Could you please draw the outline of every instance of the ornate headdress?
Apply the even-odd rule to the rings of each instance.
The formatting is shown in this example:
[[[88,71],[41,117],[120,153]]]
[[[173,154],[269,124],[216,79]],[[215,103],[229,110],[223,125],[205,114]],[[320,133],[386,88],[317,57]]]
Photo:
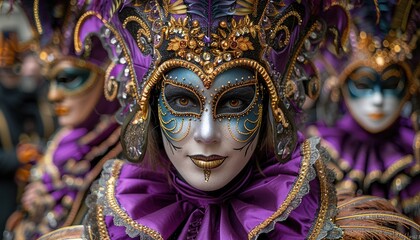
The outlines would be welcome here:
[[[77,19],[85,9],[89,7],[88,2],[80,1],[51,1],[37,0],[30,3],[25,2],[25,8],[32,12],[35,25],[40,37],[40,50],[39,57],[44,65],[43,74],[49,77],[55,74],[57,70],[52,67],[61,61],[67,61],[76,66],[89,69],[91,74],[90,78],[95,79],[104,77],[107,73],[106,67],[110,61],[108,55],[99,38],[92,38],[86,41],[83,51],[76,52],[74,46],[74,32],[76,28]],[[115,98],[106,94],[105,91],[105,96],[100,99],[96,106],[97,115],[104,114],[112,114],[119,105]],[[88,122],[95,122],[91,118]],[[96,85],[96,82],[91,83]]]
[[[408,0],[394,1],[384,1],[370,0],[368,1],[355,1],[350,11],[353,21],[349,34],[349,41],[346,47],[347,54],[337,54],[328,47],[323,48],[321,56],[317,60],[317,67],[328,77],[330,81],[325,83],[326,89],[325,99],[320,107],[324,106],[325,115],[332,115],[330,103],[334,104],[339,101],[338,94],[340,86],[344,84],[349,75],[352,71],[361,66],[367,66],[380,72],[390,65],[395,64],[400,65],[405,72],[408,80],[407,94],[405,100],[414,95],[419,87],[419,74],[420,70],[419,63],[420,58],[419,51],[419,42],[420,33],[418,30],[420,23],[420,3]],[[323,116],[322,118],[327,118],[327,122],[332,123],[334,119],[328,120],[329,116]]]
[[[129,160],[137,161],[143,158],[146,147],[147,128],[150,117],[149,101],[153,90],[163,78],[163,74],[173,68],[182,67],[195,72],[202,80],[205,87],[210,87],[215,76],[228,69],[238,66],[254,69],[269,95],[269,109],[274,131],[274,142],[278,159],[286,161],[295,147],[297,137],[293,114],[300,110],[305,99],[305,93],[311,97],[317,97],[319,90],[319,80],[310,59],[327,33],[338,46],[347,36],[339,34],[348,27],[346,10],[337,3],[318,1],[228,1],[162,0],[164,1],[112,1],[94,4],[92,10],[85,13],[79,20],[75,43],[77,51],[83,51],[84,43],[92,34],[96,34],[106,41],[114,59],[114,69],[110,71],[109,81],[119,82],[126,87],[120,89],[119,96],[125,107],[118,116],[124,123],[121,141]],[[342,25],[328,26],[329,22],[339,23]],[[107,13],[103,9],[112,9]]]

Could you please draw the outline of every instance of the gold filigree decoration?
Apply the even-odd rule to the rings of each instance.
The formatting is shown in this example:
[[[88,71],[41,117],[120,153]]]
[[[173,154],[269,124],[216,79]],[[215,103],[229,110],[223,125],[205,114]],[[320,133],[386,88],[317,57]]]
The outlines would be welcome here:
[[[302,50],[302,48],[304,45],[305,39],[308,39],[313,32],[318,28],[320,23],[319,22],[315,22],[310,26],[309,30],[299,43],[297,45],[297,52],[296,50],[291,58],[291,62],[290,66],[287,70],[285,76],[286,74],[286,86],[289,85],[288,83],[293,81],[292,78],[293,71],[299,54],[301,54]],[[290,88],[288,89],[284,89],[283,95],[286,96],[292,96],[297,90],[297,88]],[[286,38],[284,42],[285,45],[286,40],[289,41],[286,36]],[[294,16],[293,12],[290,13]],[[300,19],[299,16],[298,19]],[[319,78],[316,79],[319,80]]]
[[[166,51],[174,51],[176,55],[188,61],[201,65],[205,73],[209,74],[213,72],[216,66],[224,62],[228,62],[235,58],[239,58],[243,56],[243,52],[247,51],[254,50],[253,44],[250,40],[248,35],[255,39],[260,27],[256,25],[250,20],[249,16],[246,16],[238,21],[232,18],[230,25],[224,21],[220,22],[217,32],[210,35],[212,39],[209,51],[204,51],[204,41],[205,35],[202,30],[198,21],[193,21],[190,28],[188,25],[188,17],[175,19],[172,16],[167,26],[163,27],[163,38],[170,40]]]
[[[146,37],[147,41],[150,42],[151,42],[152,36],[151,38],[151,33],[149,28],[147,25],[143,20],[136,16],[130,16],[126,18],[123,23],[123,27],[126,28],[126,25],[130,22],[135,22],[139,24],[141,26],[140,27],[137,32],[136,41],[137,45],[142,52],[143,52],[147,49],[141,41],[141,37]]]
[[[300,15],[297,11],[292,11],[290,12],[289,12],[280,19],[274,28],[274,30],[270,35],[270,39],[273,40],[275,39],[279,31],[283,31],[285,34],[285,39],[281,42],[279,43],[279,47],[281,48],[289,44],[290,40],[290,31],[288,26],[287,25],[283,25],[284,21],[290,17],[295,17],[297,20],[299,25],[303,24],[302,23],[302,19]]]
[[[111,62],[109,66],[107,68],[105,74],[104,94],[106,99],[109,101],[113,101],[117,96],[118,85],[117,81],[115,77],[110,75],[112,70],[116,64],[113,62]]]
[[[124,223],[135,229],[140,232],[145,233],[153,239],[158,240],[163,240],[162,235],[157,231],[145,225],[140,224],[129,216],[125,209],[121,208],[121,207],[117,199],[115,194],[115,190],[117,186],[117,181],[121,172],[124,163],[120,160],[118,160],[113,163],[111,177],[107,180],[104,192],[105,192],[105,197],[108,204],[110,208],[117,216],[121,218]]]
[[[182,117],[181,122],[182,123],[178,124],[179,122],[176,118],[172,118],[165,122],[162,117],[166,115],[163,111],[160,105],[159,104],[158,109],[159,113],[158,114],[160,125],[162,129],[162,130],[168,138],[172,140],[177,142],[181,141],[186,137],[189,135],[191,127],[191,122],[190,120],[186,120]],[[183,129],[184,129],[184,124],[188,124],[184,134],[178,138],[172,137],[171,134],[180,134]],[[167,126],[172,123],[173,123],[173,127],[167,127]],[[185,121],[188,121],[188,123],[185,123]]]
[[[333,187],[329,186],[327,174],[327,169],[323,162],[321,161],[316,161],[315,164],[315,169],[317,173],[318,178],[319,178],[321,194],[320,197],[321,202],[319,211],[312,231],[308,239],[317,239],[317,238],[325,225],[325,222],[331,219],[327,219],[328,215],[328,212],[330,205],[335,205],[335,202],[330,201],[330,191]]]

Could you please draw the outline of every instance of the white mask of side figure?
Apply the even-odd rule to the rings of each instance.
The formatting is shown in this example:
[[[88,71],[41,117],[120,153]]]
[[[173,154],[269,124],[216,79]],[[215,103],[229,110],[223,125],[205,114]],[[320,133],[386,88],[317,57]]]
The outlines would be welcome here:
[[[159,119],[165,151],[171,162],[184,180],[193,187],[205,191],[212,191],[220,189],[233,180],[249,162],[258,143],[259,132],[262,120],[262,96],[256,76],[252,71],[242,68],[233,68],[225,71],[216,76],[210,88],[205,88],[201,79],[191,70],[184,68],[176,68],[167,73],[162,83],[162,88],[159,100]]]
[[[385,130],[396,121],[400,114],[401,108],[405,102],[408,91],[408,84],[406,72],[400,65],[394,64],[384,69],[382,72],[378,72],[374,69],[369,67],[360,67],[355,69],[347,78],[342,90],[346,104],[351,114],[361,127],[372,133],[378,133]]]
[[[59,121],[59,124],[64,127],[76,127],[83,123],[92,113],[100,98],[103,92],[103,77],[93,64],[85,63],[84,65],[80,65],[77,61],[63,60],[64,61],[59,61],[51,68],[49,76],[50,86],[48,96],[49,100],[54,104],[54,108]]]

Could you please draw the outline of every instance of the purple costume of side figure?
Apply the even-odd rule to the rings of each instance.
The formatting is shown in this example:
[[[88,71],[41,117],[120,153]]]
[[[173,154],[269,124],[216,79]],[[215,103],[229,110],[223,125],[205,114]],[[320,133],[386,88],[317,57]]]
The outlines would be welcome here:
[[[92,37],[89,43],[83,51],[76,53],[74,45],[74,32],[77,28],[76,21],[83,8],[66,1],[36,1],[24,3],[32,6],[26,6],[33,13],[35,22],[38,28],[42,48],[38,55],[44,66],[45,76],[50,82],[48,97],[52,103],[59,120],[60,128],[50,140],[41,161],[31,171],[31,179],[22,198],[22,209],[14,216],[23,215],[22,219],[14,225],[14,229],[10,229],[7,237],[11,239],[35,239],[58,228],[81,223],[87,210],[83,203],[93,181],[98,178],[104,163],[109,159],[117,157],[121,150],[119,142],[120,125],[114,116],[121,105],[116,98],[116,85],[109,84],[105,79],[109,73],[106,68],[110,61],[107,52],[98,38]]]
[[[333,159],[331,166],[337,174],[337,191],[347,191],[378,196],[388,199],[403,213],[419,221],[420,207],[420,159],[419,108],[419,40],[420,11],[418,3],[407,1],[388,1],[381,3],[374,1],[362,1],[354,5],[350,12],[354,22],[351,28],[347,55],[335,55],[325,49],[316,62],[325,79],[324,91],[317,107],[321,111],[319,123],[308,128],[308,134],[322,137],[321,144],[328,149]]]

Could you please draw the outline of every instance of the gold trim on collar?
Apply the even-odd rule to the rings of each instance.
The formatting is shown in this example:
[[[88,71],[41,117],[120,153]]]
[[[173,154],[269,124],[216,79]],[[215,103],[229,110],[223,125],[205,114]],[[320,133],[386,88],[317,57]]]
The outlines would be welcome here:
[[[327,169],[322,161],[317,161],[316,160],[315,167],[320,184],[321,196],[320,195],[321,200],[321,204],[315,223],[314,227],[308,239],[314,239],[316,240],[324,226],[326,221],[331,219],[327,219],[328,216],[327,216],[329,205],[334,203],[330,203],[329,198],[330,200],[330,192],[327,175],[326,174]]]
[[[118,201],[115,196],[115,191],[116,183],[122,168],[125,162],[118,160],[113,164],[112,169],[111,176],[106,183],[105,195],[108,203],[113,212],[115,212],[120,218],[124,220],[124,222],[140,232],[144,232],[152,238],[158,240],[163,240],[162,235],[157,231],[144,225],[139,224],[128,215],[124,209],[120,208]]]
[[[100,239],[109,240],[110,240],[110,238],[108,234],[107,227],[106,229],[105,217],[103,213],[103,206],[97,205],[96,210],[96,219],[97,221],[100,238]]]
[[[310,157],[311,151],[310,147],[310,143],[307,139],[303,144],[303,158],[301,164],[301,166],[298,177],[293,187],[290,191],[286,198],[278,209],[272,215],[259,225],[254,227],[248,234],[248,239],[251,239],[257,236],[260,231],[265,228],[283,213],[291,203],[296,197],[303,185],[307,176],[310,166]]]

